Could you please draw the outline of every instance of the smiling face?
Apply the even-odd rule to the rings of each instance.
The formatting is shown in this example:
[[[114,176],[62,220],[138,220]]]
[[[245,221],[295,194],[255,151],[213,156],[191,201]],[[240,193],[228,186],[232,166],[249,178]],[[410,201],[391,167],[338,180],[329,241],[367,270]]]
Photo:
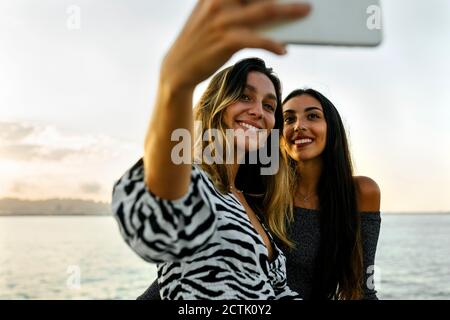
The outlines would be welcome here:
[[[284,126],[283,131],[283,135],[286,151],[291,158],[296,161],[308,161],[320,157],[326,146],[327,128],[327,124],[324,115],[323,108],[319,101],[308,94],[304,94],[290,99],[283,105],[283,120]]]
[[[245,88],[239,100],[225,108],[222,120],[225,126],[229,129],[233,129],[235,134],[234,144],[238,148],[247,151],[253,151],[257,148],[260,148],[266,139],[270,129],[273,129],[275,124],[275,111],[277,107],[277,99],[274,85],[270,79],[263,73],[253,71],[248,73]]]

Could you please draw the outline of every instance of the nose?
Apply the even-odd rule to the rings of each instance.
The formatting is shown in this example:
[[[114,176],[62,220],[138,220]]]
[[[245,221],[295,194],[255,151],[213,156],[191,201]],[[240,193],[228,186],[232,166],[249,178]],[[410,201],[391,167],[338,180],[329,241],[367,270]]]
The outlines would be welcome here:
[[[263,114],[263,107],[262,103],[256,102],[254,103],[253,103],[251,107],[248,111],[248,114],[254,117],[259,119],[262,118]]]
[[[302,131],[306,131],[307,129],[305,125],[302,121],[303,120],[298,119],[295,124],[294,129],[295,132]]]

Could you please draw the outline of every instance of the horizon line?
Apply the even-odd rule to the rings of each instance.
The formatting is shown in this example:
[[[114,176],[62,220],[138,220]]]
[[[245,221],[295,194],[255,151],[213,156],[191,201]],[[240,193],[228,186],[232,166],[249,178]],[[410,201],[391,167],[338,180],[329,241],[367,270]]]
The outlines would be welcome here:
[[[25,198],[7,197],[0,197],[0,201],[5,200],[11,200],[27,202],[32,202],[57,201],[80,201],[91,202],[108,205],[112,205],[110,201],[104,201],[91,199],[77,198],[57,198],[59,197],[52,198],[30,199]],[[428,214],[433,215],[431,214],[437,215],[450,214],[450,210],[420,210],[422,211],[414,210],[380,210],[381,214],[398,215],[404,214],[407,215],[421,215]]]

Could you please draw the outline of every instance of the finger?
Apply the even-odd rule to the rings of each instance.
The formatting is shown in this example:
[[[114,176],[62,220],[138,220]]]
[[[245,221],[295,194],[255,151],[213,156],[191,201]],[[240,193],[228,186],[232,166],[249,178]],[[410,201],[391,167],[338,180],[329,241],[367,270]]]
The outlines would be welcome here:
[[[274,1],[258,1],[242,7],[238,10],[234,10],[224,13],[222,23],[227,27],[236,25],[252,27],[259,26],[276,22],[287,21],[304,17],[308,15],[311,9],[309,4],[302,3],[278,4]]]
[[[250,2],[259,1],[271,1],[269,0],[201,0],[214,8],[221,8],[221,9],[225,8],[234,7],[241,7],[246,5],[250,3]]]
[[[240,6],[247,5],[253,2],[270,1],[272,0],[218,0],[221,1],[225,5],[230,5],[228,6],[234,5],[238,5]]]
[[[253,31],[246,29],[238,29],[233,32],[229,32],[226,39],[225,43],[229,46],[232,52],[236,52],[241,49],[248,48],[263,49],[278,55],[282,55],[286,54],[286,49],[285,44],[278,42],[268,38],[263,37],[257,33]]]

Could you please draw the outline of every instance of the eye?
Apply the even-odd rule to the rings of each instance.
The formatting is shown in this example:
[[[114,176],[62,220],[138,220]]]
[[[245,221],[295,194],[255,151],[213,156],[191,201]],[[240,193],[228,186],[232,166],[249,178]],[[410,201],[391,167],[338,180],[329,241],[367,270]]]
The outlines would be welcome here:
[[[293,116],[286,116],[284,119],[284,123],[291,123],[295,120]]]
[[[321,118],[319,114],[315,113],[311,113],[307,115],[307,118],[310,120],[320,119]]]
[[[244,94],[242,94],[240,99],[242,100],[240,101],[250,101],[251,99],[248,95]]]
[[[273,105],[269,104],[264,104],[264,107],[270,111],[273,112],[275,111],[275,107]]]

